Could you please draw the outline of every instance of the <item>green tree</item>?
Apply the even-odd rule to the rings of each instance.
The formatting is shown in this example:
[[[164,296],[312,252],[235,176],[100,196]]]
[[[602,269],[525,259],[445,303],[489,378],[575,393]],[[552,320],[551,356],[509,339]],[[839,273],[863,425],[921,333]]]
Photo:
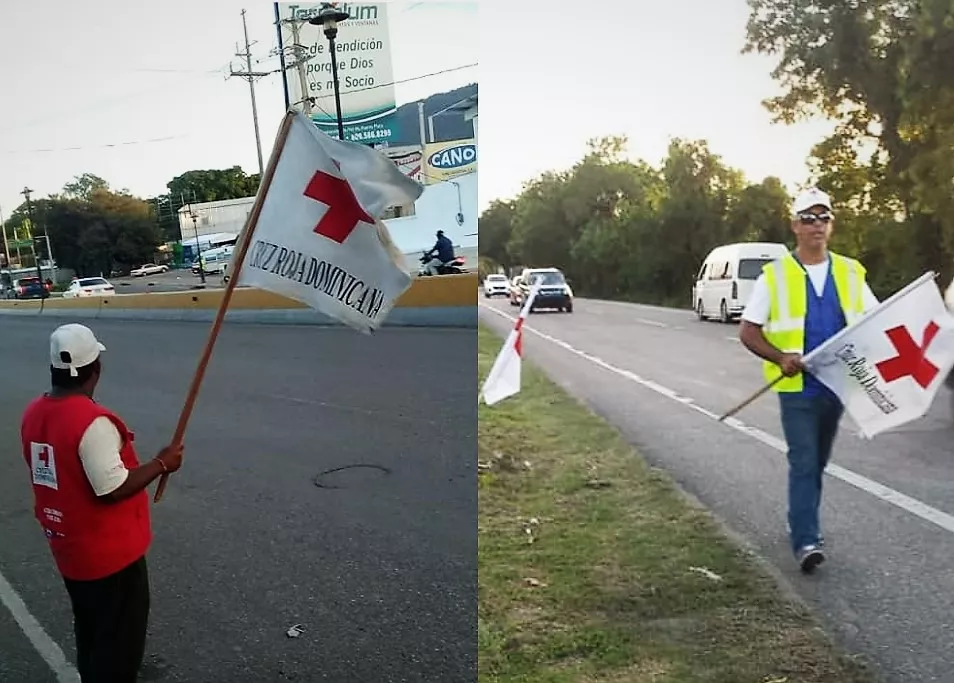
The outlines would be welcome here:
[[[711,249],[718,245],[737,240],[739,236],[732,233],[728,213],[745,182],[741,173],[724,165],[719,157],[711,152],[704,141],[685,141],[677,139],[671,142],[668,155],[662,169],[668,193],[660,207],[659,216],[660,226],[653,237],[652,244],[658,268],[656,280],[660,297],[664,300],[679,297],[680,301],[684,299],[702,260]]]
[[[791,200],[787,191],[777,177],[767,177],[761,183],[747,185],[741,192],[729,210],[728,221],[731,233],[738,236],[745,241],[783,243],[787,244],[792,241],[791,222]]]
[[[247,175],[238,165],[227,169],[195,170],[188,171],[172,179],[167,185],[171,198],[181,204],[194,201],[198,203],[247,197],[256,195],[260,181],[259,174]]]
[[[930,268],[951,273],[954,250],[954,221],[949,211],[953,165],[948,151],[954,139],[953,95],[949,61],[954,53],[954,10],[948,0],[869,0],[865,2],[832,2],[828,0],[748,0],[751,9],[745,51],[774,55],[779,59],[773,74],[782,86],[783,94],[765,103],[778,119],[787,122],[818,115],[837,122],[836,137],[825,142],[831,153],[854,146],[853,153],[866,146],[875,150],[878,170],[864,180],[871,185],[865,193],[876,199],[871,205],[897,214],[913,251],[915,270]]]
[[[558,264],[566,264],[569,260],[570,249],[576,236],[575,230],[567,224],[561,205],[565,190],[566,174],[546,173],[540,177],[526,184],[514,210],[513,229],[507,250],[515,264],[526,266]]]
[[[161,240],[152,208],[148,203],[126,192],[112,192],[106,183],[87,174],[68,184],[61,195],[37,199],[32,202],[35,221],[46,230],[59,266],[75,270],[80,275],[107,274],[114,268],[126,268],[155,259],[155,251]],[[8,231],[13,227],[25,228],[28,224],[27,211],[25,203],[15,209],[7,223]],[[44,253],[45,245],[40,244],[40,254]]]
[[[62,192],[63,197],[69,199],[75,199],[88,200],[94,190],[109,190],[109,186],[108,182],[100,177],[90,173],[84,173],[65,185]]]
[[[513,201],[494,200],[479,217],[479,227],[480,235],[479,246],[480,256],[488,260],[493,264],[505,267],[513,266],[507,247],[511,237],[513,229],[515,206]]]

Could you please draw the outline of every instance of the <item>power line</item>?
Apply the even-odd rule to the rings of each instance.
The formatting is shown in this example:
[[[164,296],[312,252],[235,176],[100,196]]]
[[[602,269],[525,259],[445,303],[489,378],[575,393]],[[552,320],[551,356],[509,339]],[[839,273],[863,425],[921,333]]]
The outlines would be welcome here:
[[[463,65],[421,75],[366,87],[348,91],[341,94],[346,95],[353,93],[359,92],[411,82],[466,69],[477,67],[478,63]],[[320,99],[333,97],[333,94],[316,96],[314,99]]]
[[[95,145],[74,146],[57,148],[41,148],[21,150],[1,150],[0,154],[16,154],[47,153],[69,151],[79,151],[91,149],[100,149],[161,143],[189,137],[190,133],[178,135]],[[355,90],[349,92],[356,92],[421,80],[427,78],[478,66],[477,62],[450,68],[417,76]],[[259,77],[272,74],[254,72],[248,76],[244,73],[234,73],[235,76],[250,77]],[[334,96],[332,95],[315,96],[312,101]],[[327,115],[331,115],[325,109],[316,103],[317,108]]]
[[[205,70],[191,69],[167,68],[150,68],[146,67],[140,68],[132,68],[125,71],[132,72],[159,73],[206,75],[223,75],[228,68],[227,66],[223,66],[216,69]]]
[[[112,148],[164,142],[190,137],[190,134],[180,134],[182,135],[167,136],[163,137],[103,144],[54,148],[40,148],[24,150],[6,150],[0,151],[0,154],[19,154],[42,153],[70,151],[78,151],[90,149],[95,149]]]

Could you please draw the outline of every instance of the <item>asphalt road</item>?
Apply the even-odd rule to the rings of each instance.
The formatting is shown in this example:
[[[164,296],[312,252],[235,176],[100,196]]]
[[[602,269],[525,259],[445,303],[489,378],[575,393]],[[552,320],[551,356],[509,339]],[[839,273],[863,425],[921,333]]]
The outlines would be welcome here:
[[[108,278],[114,286],[117,294],[131,293],[184,291],[202,286],[200,276],[192,274],[190,269],[178,269],[163,273],[139,277],[123,276],[125,277]],[[206,275],[206,288],[222,287],[221,274]]]
[[[342,329],[240,325],[224,327],[186,437],[186,462],[153,510],[154,541],[149,557],[153,604],[143,681],[204,683],[346,681],[464,681],[476,678],[476,379],[473,372],[477,335],[471,330],[387,329],[370,338]],[[11,318],[0,321],[5,351],[0,360],[3,453],[0,462],[0,571],[37,621],[72,662],[74,655],[68,599],[31,511],[31,494],[18,443],[19,415],[27,401],[46,388],[50,322]],[[98,400],[120,413],[134,431],[141,458],[152,457],[171,435],[208,326],[197,323],[103,322],[94,326],[107,348]],[[47,683],[57,680],[5,607],[0,603],[0,682]],[[314,485],[320,471],[363,464],[386,469],[349,469],[324,478],[325,489]],[[300,623],[305,632],[297,639],[287,637],[285,630]]]
[[[525,324],[524,353],[556,381],[614,424],[652,463],[665,469],[690,493],[696,496],[776,567],[819,614],[841,645],[867,658],[888,682],[954,682],[954,520],[946,515],[954,515],[954,425],[949,394],[944,388],[925,419],[867,442],[859,437],[846,417],[834,453],[835,475],[826,477],[822,519],[829,560],[814,576],[801,576],[791,556],[786,537],[786,467],[776,397],[767,394],[737,416],[745,426],[720,424],[715,419],[763,385],[760,364],[737,342],[738,326],[698,322],[689,311],[577,299],[574,314],[535,312]],[[503,299],[481,300],[480,320],[503,334],[517,312]]]

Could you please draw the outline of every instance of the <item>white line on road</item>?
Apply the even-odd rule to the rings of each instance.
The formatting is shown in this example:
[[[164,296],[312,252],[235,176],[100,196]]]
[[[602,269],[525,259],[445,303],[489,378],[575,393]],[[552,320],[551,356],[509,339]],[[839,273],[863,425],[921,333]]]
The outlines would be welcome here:
[[[954,534],[954,520],[953,516],[857,473],[831,463],[826,469],[827,474],[935,525]],[[609,371],[690,408],[717,422],[719,415],[697,404],[693,400],[655,382],[613,365],[568,343],[524,324],[523,329]],[[783,454],[788,451],[784,441],[758,428],[750,426],[735,418],[728,418],[722,423],[728,427],[753,438]],[[485,304],[479,305],[515,323],[516,318]]]
[[[636,322],[648,325],[662,328],[666,328],[670,325],[655,320],[636,317],[632,319]]]
[[[8,581],[0,573],[0,600],[12,614],[14,618],[35,649],[50,667],[59,683],[79,683],[80,679],[77,670],[69,663],[60,647],[56,644],[30,612],[23,601]]]

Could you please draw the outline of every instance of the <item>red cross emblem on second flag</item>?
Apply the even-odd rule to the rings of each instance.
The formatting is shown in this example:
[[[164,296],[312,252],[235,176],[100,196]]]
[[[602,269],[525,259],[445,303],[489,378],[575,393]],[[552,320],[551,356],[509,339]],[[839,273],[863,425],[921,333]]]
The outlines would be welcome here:
[[[919,346],[905,326],[898,326],[890,329],[885,332],[895,349],[897,355],[887,360],[876,363],[876,368],[887,383],[906,377],[911,377],[922,389],[926,389],[939,373],[939,368],[926,358],[926,352],[940,328],[935,322],[931,321],[924,329],[922,344]]]

